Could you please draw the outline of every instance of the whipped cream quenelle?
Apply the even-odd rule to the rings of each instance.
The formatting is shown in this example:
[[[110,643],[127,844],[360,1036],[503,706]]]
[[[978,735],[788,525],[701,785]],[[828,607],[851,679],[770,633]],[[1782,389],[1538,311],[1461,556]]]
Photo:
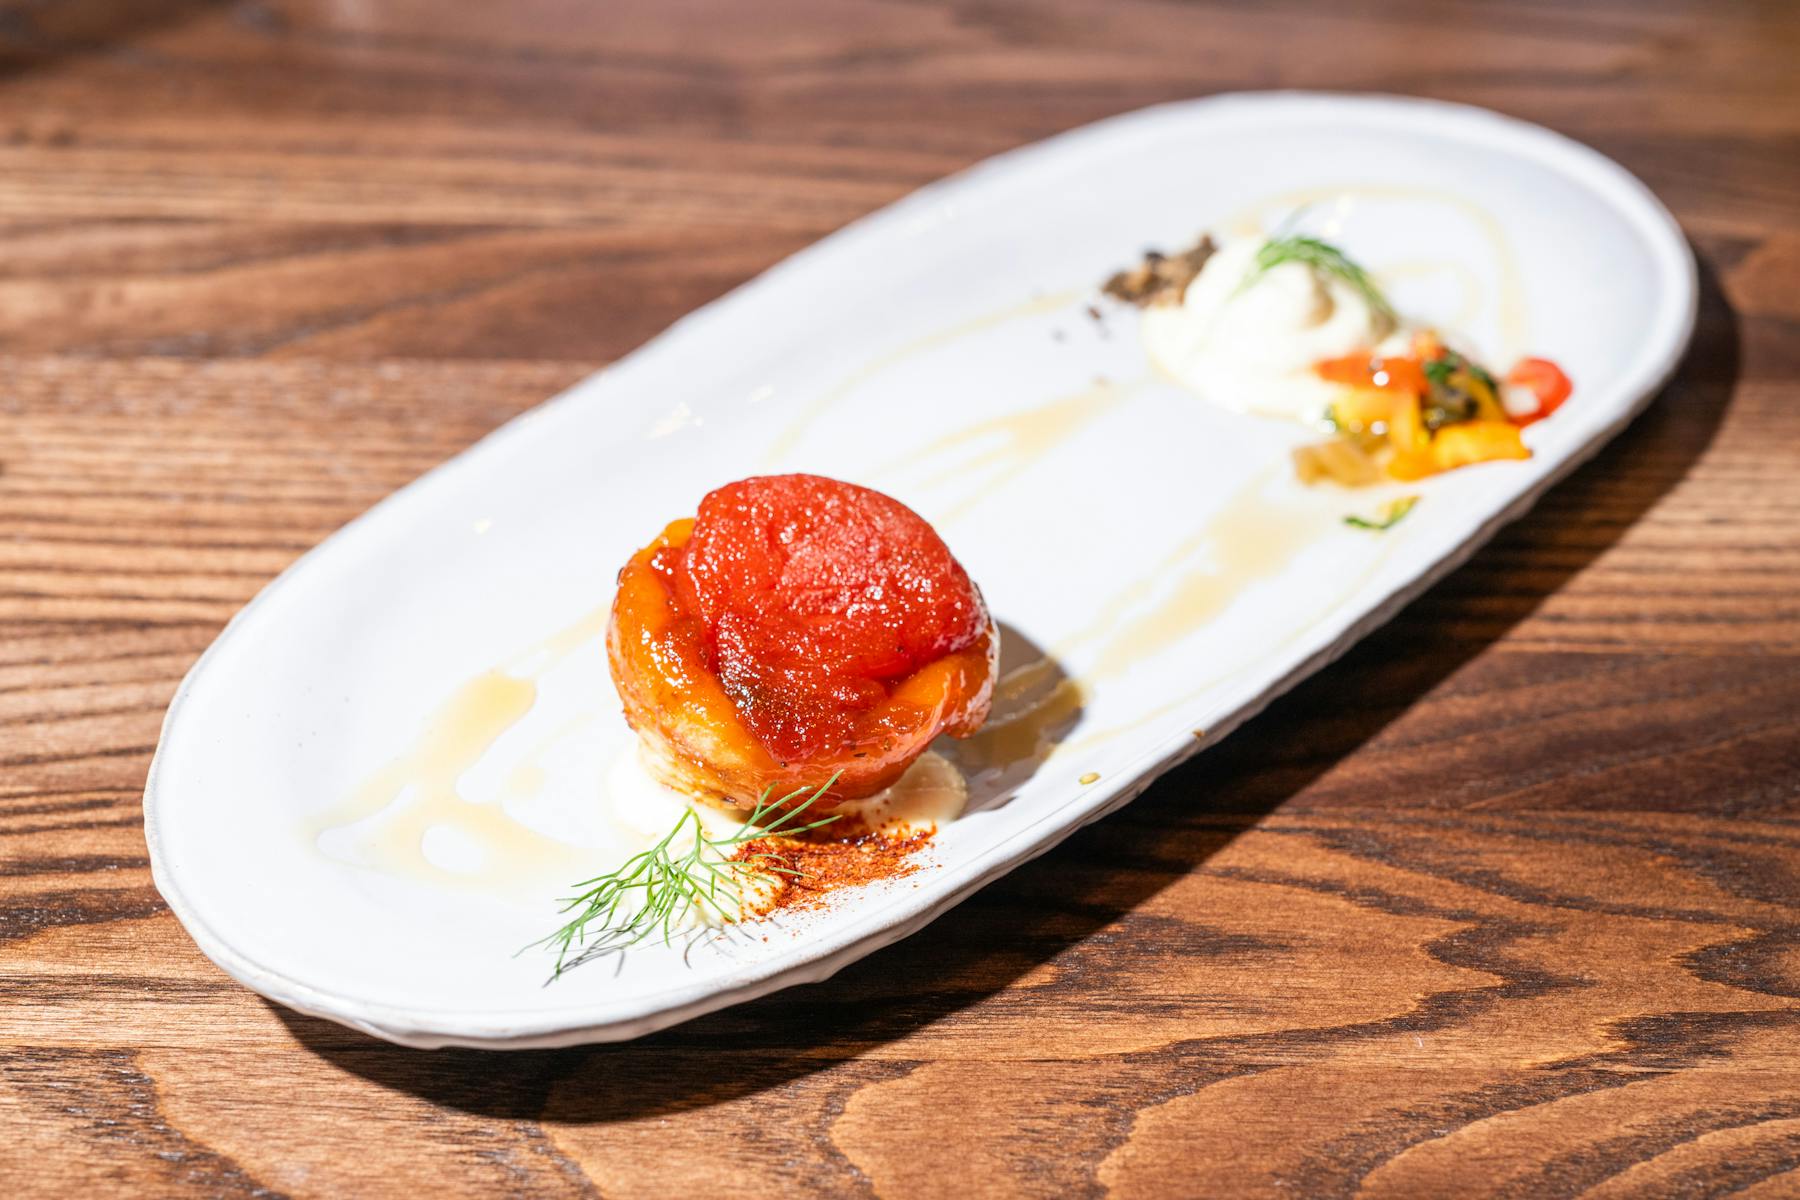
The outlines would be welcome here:
[[[1348,281],[1299,261],[1284,262],[1256,275],[1256,256],[1266,239],[1251,237],[1226,240],[1206,261],[1177,304],[1153,304],[1143,311],[1142,334],[1149,355],[1159,369],[1208,401],[1230,409],[1314,422],[1321,419],[1340,388],[1319,378],[1312,369],[1317,362],[1380,346],[1398,331],[1392,317],[1376,308]]]

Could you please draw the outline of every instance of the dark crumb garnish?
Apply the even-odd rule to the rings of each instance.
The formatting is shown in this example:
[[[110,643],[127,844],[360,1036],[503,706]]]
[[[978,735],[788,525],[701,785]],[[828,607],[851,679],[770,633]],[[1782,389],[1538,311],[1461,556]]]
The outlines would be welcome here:
[[[1217,248],[1211,236],[1204,236],[1193,247],[1173,255],[1166,255],[1154,250],[1148,251],[1141,264],[1113,275],[1103,286],[1105,294],[1139,307],[1180,304],[1187,288]]]

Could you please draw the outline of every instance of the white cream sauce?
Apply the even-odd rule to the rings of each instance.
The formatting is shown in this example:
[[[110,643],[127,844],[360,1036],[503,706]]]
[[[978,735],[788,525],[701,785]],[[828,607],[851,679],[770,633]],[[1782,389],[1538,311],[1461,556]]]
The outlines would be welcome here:
[[[1254,412],[1312,422],[1322,417],[1336,390],[1311,370],[1317,362],[1376,346],[1396,331],[1395,322],[1346,281],[1298,262],[1285,262],[1258,274],[1254,260],[1265,239],[1256,236],[1229,239],[1212,255],[1177,305],[1153,306],[1144,312],[1141,327],[1147,352],[1160,370],[1207,401],[1235,411]]]
[[[936,830],[961,816],[968,802],[968,784],[962,772],[948,758],[934,751],[928,751],[912,764],[893,786],[866,799],[847,803],[841,807],[850,824],[897,835]]]

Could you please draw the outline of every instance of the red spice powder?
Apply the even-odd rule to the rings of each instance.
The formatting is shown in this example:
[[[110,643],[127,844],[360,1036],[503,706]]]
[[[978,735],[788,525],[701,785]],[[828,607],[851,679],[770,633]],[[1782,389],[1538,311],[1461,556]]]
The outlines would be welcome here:
[[[929,829],[910,833],[889,833],[867,829],[848,837],[764,838],[745,843],[732,854],[737,861],[752,861],[765,854],[773,857],[761,859],[760,864],[781,882],[758,911],[759,915],[777,911],[814,910],[824,907],[833,891],[886,879],[902,878],[917,871],[920,864],[910,857],[929,843],[935,832]]]

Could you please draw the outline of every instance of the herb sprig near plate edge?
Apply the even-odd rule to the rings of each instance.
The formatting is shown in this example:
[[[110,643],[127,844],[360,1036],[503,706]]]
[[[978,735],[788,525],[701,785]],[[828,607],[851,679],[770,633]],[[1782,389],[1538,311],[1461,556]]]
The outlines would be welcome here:
[[[1375,532],[1384,532],[1392,528],[1409,514],[1421,499],[1418,495],[1408,495],[1386,502],[1377,511],[1377,515],[1372,519],[1353,514],[1343,517],[1344,524],[1352,527]]]
[[[731,924],[742,918],[746,888],[756,883],[775,883],[783,876],[801,876],[805,873],[782,864],[778,855],[760,851],[743,858],[732,857],[733,850],[764,837],[791,837],[838,821],[839,813],[801,824],[794,824],[832,787],[839,775],[835,774],[816,789],[800,788],[772,802],[773,784],[763,790],[752,813],[736,831],[723,837],[708,837],[694,808],[685,809],[667,835],[614,870],[573,885],[586,890],[566,900],[561,912],[581,911],[556,931],[520,949],[519,953],[538,947],[554,948],[557,960],[547,984],[591,959],[630,948],[660,933],[667,945],[692,913],[711,924]]]

